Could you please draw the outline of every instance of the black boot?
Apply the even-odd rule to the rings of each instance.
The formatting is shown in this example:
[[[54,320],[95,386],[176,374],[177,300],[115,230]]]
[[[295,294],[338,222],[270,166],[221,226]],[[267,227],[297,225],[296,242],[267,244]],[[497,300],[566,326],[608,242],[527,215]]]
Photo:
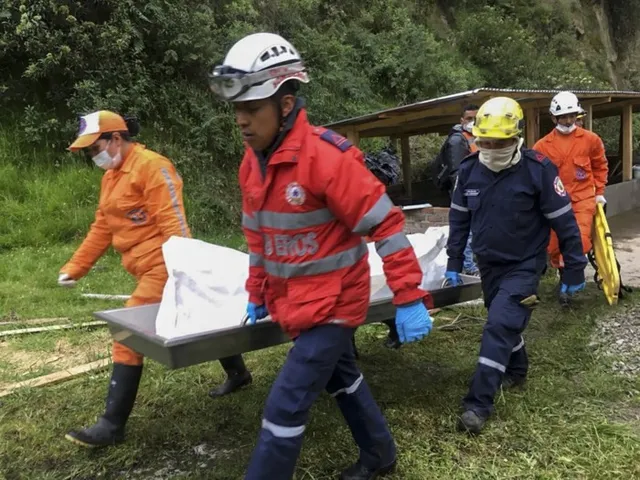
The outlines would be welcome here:
[[[241,355],[236,355],[229,357],[221,358],[220,362],[227,375],[226,381],[221,385],[210,390],[209,395],[210,397],[215,398],[226,395],[252,383],[252,377],[250,373],[246,368],[244,361]]]
[[[124,440],[125,426],[133,407],[135,401],[143,367],[114,363],[106,401],[105,413],[99,418],[96,424],[83,430],[70,432],[66,434],[65,438],[79,445],[89,448],[103,447],[120,443]]]
[[[458,420],[458,430],[462,432],[467,432],[471,434],[479,434],[482,430],[486,422],[487,418],[479,415],[472,410],[467,410],[462,414]]]
[[[504,376],[502,383],[502,388],[505,389],[517,388],[518,387],[523,387],[526,382],[526,376],[508,375],[508,374]]]
[[[399,338],[396,327],[395,320],[390,320],[383,322],[388,326],[389,330],[387,337],[384,342],[384,346],[391,349],[399,349],[402,345]]]
[[[373,480],[379,477],[385,476],[394,472],[396,465],[395,459],[392,464],[373,470],[371,470],[360,463],[359,462],[347,468],[341,473],[340,480]]]

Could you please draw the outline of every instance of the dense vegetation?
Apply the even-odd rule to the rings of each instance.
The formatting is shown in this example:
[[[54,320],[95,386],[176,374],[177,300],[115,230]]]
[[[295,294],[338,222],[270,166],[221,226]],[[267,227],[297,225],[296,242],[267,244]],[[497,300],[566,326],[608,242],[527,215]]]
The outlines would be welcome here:
[[[185,179],[191,219],[195,231],[205,233],[238,220],[235,172],[241,153],[241,141],[233,125],[229,107],[216,101],[208,89],[207,75],[231,44],[249,31],[276,31],[294,42],[308,63],[313,81],[304,91],[313,121],[320,123],[474,87],[611,88],[611,80],[594,25],[576,28],[576,19],[593,18],[582,11],[594,2],[504,0],[480,1],[334,0],[220,0],[216,1],[112,0],[0,0],[0,100],[3,113],[0,119],[6,149],[0,150],[0,167],[17,175],[29,168],[73,168],[86,162],[63,151],[77,129],[77,115],[104,108],[139,116],[143,125],[142,142],[174,159]],[[614,1],[608,14],[621,23],[613,39],[618,42],[633,31],[631,20]],[[76,223],[61,217],[62,241],[83,233],[87,219],[83,215]],[[95,189],[77,188],[86,196],[77,201],[91,205]],[[0,245],[8,246],[8,231],[0,231]],[[11,209],[11,216],[17,224],[28,220]],[[637,12],[640,1],[631,1],[624,7]],[[40,232],[37,242],[51,236]],[[6,204],[0,214],[9,215]],[[623,79],[632,88],[632,80]],[[2,230],[10,227],[3,221]]]

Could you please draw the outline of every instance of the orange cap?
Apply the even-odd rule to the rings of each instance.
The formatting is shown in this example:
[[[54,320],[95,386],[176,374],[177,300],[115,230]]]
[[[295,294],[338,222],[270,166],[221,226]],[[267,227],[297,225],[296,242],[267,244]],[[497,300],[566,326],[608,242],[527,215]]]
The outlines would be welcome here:
[[[80,122],[78,135],[76,139],[67,149],[71,151],[76,151],[91,146],[103,133],[114,132],[128,131],[125,120],[119,115],[111,111],[101,110],[81,117]]]

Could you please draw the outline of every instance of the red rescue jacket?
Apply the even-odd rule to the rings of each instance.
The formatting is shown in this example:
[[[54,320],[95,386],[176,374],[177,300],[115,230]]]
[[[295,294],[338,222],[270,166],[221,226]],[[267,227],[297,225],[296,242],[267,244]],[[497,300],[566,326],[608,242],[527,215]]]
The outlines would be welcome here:
[[[302,331],[324,323],[336,323],[351,327],[361,325],[366,318],[370,294],[370,273],[367,247],[362,237],[368,235],[376,242],[377,251],[382,258],[387,282],[394,294],[393,304],[400,305],[422,300],[429,309],[433,306],[431,296],[420,288],[422,273],[413,249],[403,231],[404,216],[387,195],[385,187],[365,166],[363,154],[345,138],[330,130],[310,125],[304,108],[298,111],[293,126],[268,161],[264,178],[255,152],[247,147],[240,169],[239,178],[243,199],[243,229],[250,250],[250,271],[246,286],[251,302],[266,305],[274,321],[293,336]]]

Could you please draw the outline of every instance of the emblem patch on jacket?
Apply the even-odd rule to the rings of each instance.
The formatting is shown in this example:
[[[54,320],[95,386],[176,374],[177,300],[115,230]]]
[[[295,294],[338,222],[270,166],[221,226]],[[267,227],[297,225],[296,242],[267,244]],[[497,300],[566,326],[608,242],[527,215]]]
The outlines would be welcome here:
[[[556,176],[553,183],[554,185],[554,189],[559,196],[564,197],[566,196],[566,191],[564,186],[559,176]]]
[[[289,204],[298,206],[303,204],[305,200],[306,196],[304,189],[296,182],[292,182],[286,187],[285,196],[286,200]]]
[[[587,175],[584,169],[580,167],[577,167],[576,170],[576,179],[579,180],[585,180],[587,177]]]
[[[145,223],[147,219],[147,215],[145,211],[144,210],[140,208],[135,208],[137,209],[130,210],[126,215],[128,219],[132,221],[133,224],[139,225]]]

